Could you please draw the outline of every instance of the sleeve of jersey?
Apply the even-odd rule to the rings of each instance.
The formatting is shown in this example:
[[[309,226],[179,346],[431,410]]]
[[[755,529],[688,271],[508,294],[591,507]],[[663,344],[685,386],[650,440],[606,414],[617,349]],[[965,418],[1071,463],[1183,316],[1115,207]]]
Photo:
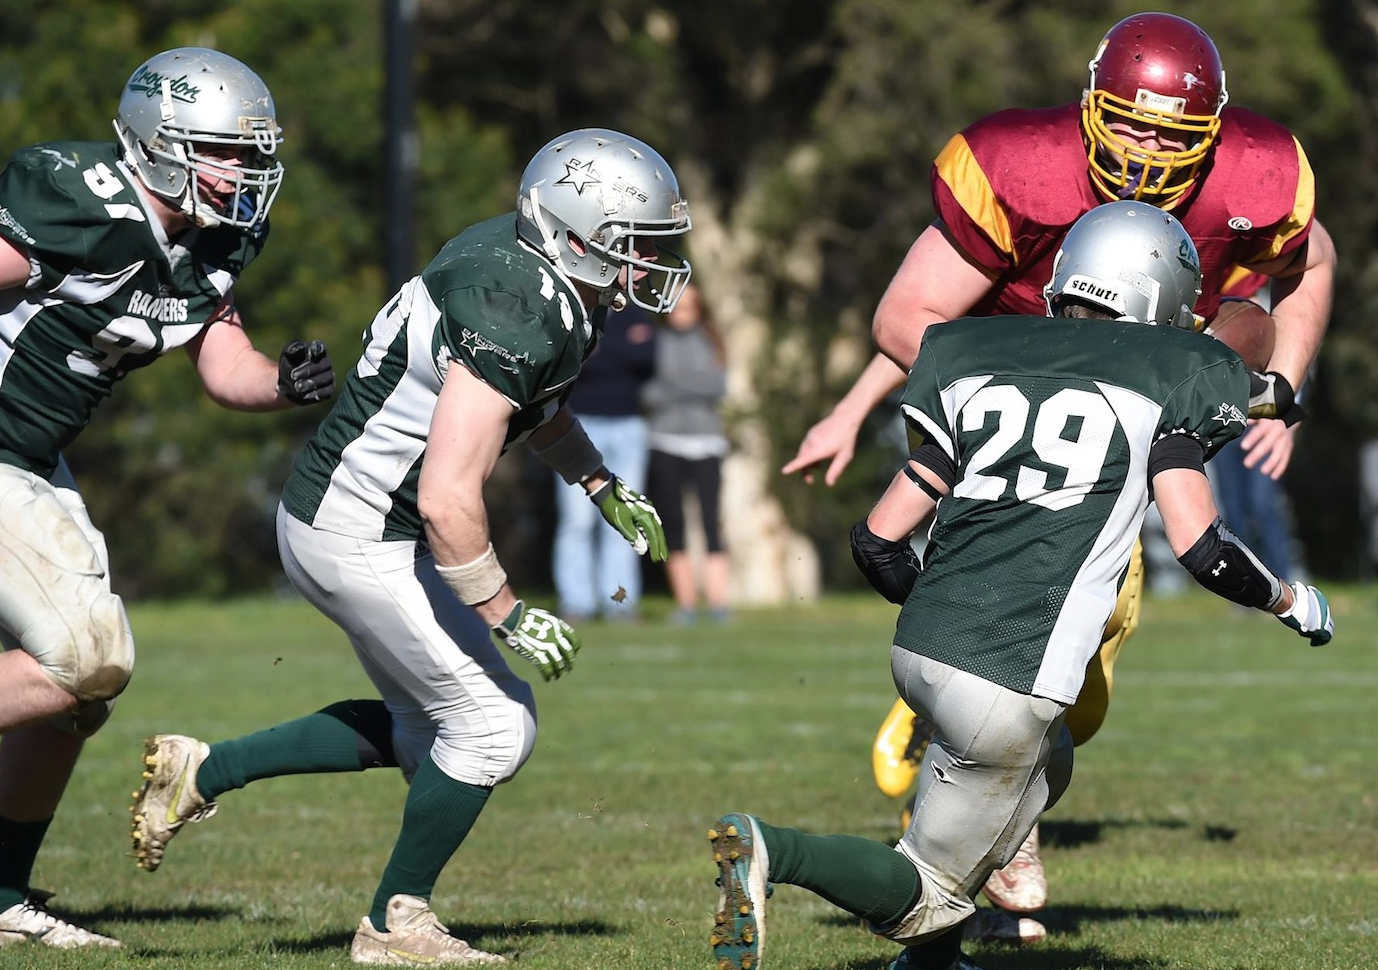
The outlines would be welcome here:
[[[441,346],[448,347],[452,357],[485,383],[492,387],[519,410],[536,400],[546,386],[555,348],[543,336],[542,319],[513,294],[475,287],[450,290],[445,296],[436,337],[438,354]]]
[[[98,241],[101,227],[89,225],[82,208],[67,189],[54,175],[56,162],[28,152],[16,153],[0,176],[0,233],[24,251],[39,264],[44,285],[54,286],[66,277],[72,267],[87,265],[88,249]]]
[[[1250,263],[1264,263],[1293,252],[1307,240],[1314,219],[1315,197],[1315,178],[1307,157],[1300,143],[1294,137],[1292,141],[1297,155],[1297,182],[1291,210],[1278,226],[1265,248]]]
[[[1007,214],[965,136],[960,132],[950,140],[935,160],[931,174],[931,192],[935,210],[943,221],[953,243],[969,258],[993,276],[1013,266],[1013,235]]]
[[[910,434],[911,448],[916,449],[922,444],[936,446],[955,462],[956,456],[954,436],[946,412],[938,378],[938,364],[941,354],[936,336],[940,328],[930,327],[926,332],[916,361],[909,375],[901,401],[901,410]]]
[[[1248,373],[1241,359],[1232,357],[1218,359],[1198,368],[1190,377],[1175,388],[1163,408],[1158,432],[1159,436],[1184,434],[1199,441],[1208,461],[1220,448],[1246,431],[1249,389]]]

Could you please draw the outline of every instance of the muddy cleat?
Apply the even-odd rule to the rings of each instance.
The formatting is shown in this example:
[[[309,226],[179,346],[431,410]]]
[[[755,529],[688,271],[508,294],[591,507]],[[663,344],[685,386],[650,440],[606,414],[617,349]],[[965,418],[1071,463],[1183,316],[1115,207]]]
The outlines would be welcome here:
[[[386,914],[387,933],[376,930],[369,917],[362,918],[351,945],[350,958],[356,964],[398,966],[465,965],[498,965],[510,963],[508,958],[472,947],[465,941],[451,935],[430,909],[428,900],[415,896],[400,894],[389,898]]]
[[[992,943],[1003,943],[1019,945],[1040,941],[1047,936],[1046,927],[1039,921],[1026,917],[1020,917],[998,908],[978,907],[975,912],[963,925],[962,939],[967,942]]]
[[[161,733],[145,740],[143,788],[133,794],[131,837],[136,866],[152,873],[161,864],[167,844],[186,822],[200,822],[214,815],[218,804],[203,799],[196,787],[196,773],[210,752],[208,744],[187,736]]]
[[[716,970],[760,970],[765,932],[765,904],[769,894],[768,877],[769,866],[767,850],[754,816],[732,812],[722,817],[708,833],[714,860],[719,870],[720,897],[710,941],[713,949]]]
[[[993,873],[984,886],[982,891],[991,902],[1003,909],[1013,912],[1033,912],[1046,907],[1048,897],[1045,871],[1040,857],[1038,828],[1036,824],[1009,864]]]
[[[46,903],[54,894],[31,889],[27,898],[0,913],[0,948],[25,942],[65,949],[94,946],[116,948],[123,946],[118,940],[89,931],[56,916],[47,910]]]
[[[933,724],[915,714],[902,699],[897,699],[882,724],[873,743],[872,762],[874,778],[880,791],[890,797],[898,798],[908,793],[915,783],[917,772],[934,731]]]

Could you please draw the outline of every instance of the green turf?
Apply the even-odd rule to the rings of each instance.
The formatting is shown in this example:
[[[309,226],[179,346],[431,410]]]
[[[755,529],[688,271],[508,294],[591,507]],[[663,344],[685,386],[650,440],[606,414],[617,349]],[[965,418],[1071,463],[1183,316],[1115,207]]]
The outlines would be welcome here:
[[[1333,599],[1340,632],[1332,647],[1314,650],[1275,622],[1201,595],[1147,602],[1143,627],[1121,658],[1115,703],[1100,736],[1079,751],[1076,779],[1043,828],[1052,897],[1047,942],[1027,949],[974,948],[986,970],[1372,970],[1378,960],[1378,591],[1340,590]],[[899,810],[870,781],[869,744],[891,698],[887,659],[892,610],[873,598],[858,596],[783,611],[743,612],[727,627],[588,626],[577,668],[566,681],[537,685],[542,733],[522,776],[500,790],[436,888],[435,909],[460,934],[489,950],[521,951],[520,966],[532,970],[711,970],[706,938],[716,897],[705,831],[722,811],[747,810],[783,824],[892,839]],[[126,941],[129,952],[64,954],[27,946],[0,951],[0,968],[319,968],[348,966],[348,942],[371,897],[399,818],[404,789],[396,772],[270,780],[224,797],[219,816],[180,835],[159,873],[138,872],[127,854],[129,792],[139,784],[141,738],[152,731],[180,731],[212,740],[262,727],[370,690],[336,630],[301,602],[275,602],[145,607],[133,611],[140,666],[110,725],[91,742],[39,863],[35,883],[59,891],[56,907]],[[806,892],[783,886],[771,902],[766,970],[884,970],[895,948]]]

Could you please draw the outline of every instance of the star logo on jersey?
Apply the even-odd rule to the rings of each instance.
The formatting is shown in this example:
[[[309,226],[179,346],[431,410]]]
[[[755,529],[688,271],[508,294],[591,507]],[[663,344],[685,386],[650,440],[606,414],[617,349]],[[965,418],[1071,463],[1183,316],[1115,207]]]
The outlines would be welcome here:
[[[1223,401],[1219,406],[1218,412],[1213,416],[1213,420],[1218,421],[1224,426],[1234,423],[1238,423],[1242,426],[1246,425],[1246,414],[1234,404]]]
[[[565,162],[566,171],[565,175],[553,184],[558,185],[565,184],[572,185],[575,189],[577,194],[582,195],[585,187],[590,184],[598,185],[602,184],[602,180],[593,170],[594,159],[582,162],[576,159]]]

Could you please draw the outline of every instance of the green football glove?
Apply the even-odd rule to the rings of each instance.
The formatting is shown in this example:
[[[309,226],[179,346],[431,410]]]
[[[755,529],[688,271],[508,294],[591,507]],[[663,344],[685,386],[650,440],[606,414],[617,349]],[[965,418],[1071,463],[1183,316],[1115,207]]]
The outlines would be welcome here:
[[[1291,585],[1294,596],[1294,602],[1291,608],[1279,616],[1280,621],[1310,641],[1312,646],[1323,646],[1331,641],[1335,625],[1328,601],[1320,589],[1294,581]]]
[[[630,543],[637,554],[649,554],[652,561],[663,562],[667,556],[667,546],[661,520],[651,500],[632,490],[616,476],[610,476],[607,482],[589,495],[605,519]]]
[[[548,611],[537,608],[529,608],[519,599],[506,618],[492,628],[494,633],[505,642],[507,646],[538,669],[546,681],[556,679],[571,670],[574,658],[581,646],[579,637],[568,623]]]

